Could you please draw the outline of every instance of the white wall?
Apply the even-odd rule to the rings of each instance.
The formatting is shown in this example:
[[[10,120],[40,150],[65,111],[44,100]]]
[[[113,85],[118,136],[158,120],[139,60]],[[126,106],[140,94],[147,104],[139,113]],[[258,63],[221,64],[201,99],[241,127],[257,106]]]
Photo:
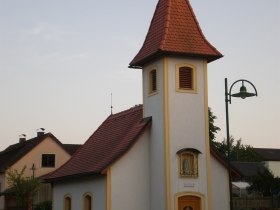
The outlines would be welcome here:
[[[266,167],[272,172],[275,177],[280,177],[280,161],[266,161],[265,164]]]
[[[211,157],[211,165],[212,171],[211,169],[212,177],[212,196],[213,202],[212,200],[213,205],[212,209],[215,210],[228,210],[229,208],[229,190],[228,177],[228,173],[227,169],[223,166],[213,157]]]
[[[149,201],[150,197],[149,190],[150,179],[149,178],[149,141],[148,137],[150,133],[147,131],[140,137],[132,148],[111,167],[111,210],[149,210]]]
[[[152,116],[152,124],[150,134],[150,183],[150,199],[151,203],[150,205],[150,209],[159,209],[163,210],[166,209],[165,204],[166,204],[165,179],[165,157],[164,134],[164,109],[163,86],[163,59],[160,59],[149,65],[143,68],[143,99],[144,117]],[[149,97],[148,91],[149,89],[148,78],[148,71],[156,66],[158,75],[157,74],[158,93]]]
[[[93,210],[106,210],[106,176],[101,176],[103,177],[95,177],[79,178],[75,180],[67,181],[68,182],[55,183],[53,186],[53,210],[63,210],[63,205],[64,197],[66,194],[70,194],[72,199],[72,209],[75,210],[82,210],[83,208],[83,197],[84,193],[91,193],[93,197],[93,201],[92,202],[93,206]]]
[[[206,143],[205,113],[204,76],[203,60],[187,59],[180,59],[170,58],[168,62],[169,84],[170,130],[170,159],[171,171],[170,169],[171,177],[171,189],[172,195],[181,192],[198,192],[202,194],[207,198],[207,178],[206,155]],[[175,77],[176,64],[190,64],[196,67],[197,75],[197,93],[176,92],[176,75]],[[176,152],[184,148],[194,148],[202,152],[198,156],[198,178],[185,178],[179,177],[179,158]],[[171,203],[175,203],[173,199]]]

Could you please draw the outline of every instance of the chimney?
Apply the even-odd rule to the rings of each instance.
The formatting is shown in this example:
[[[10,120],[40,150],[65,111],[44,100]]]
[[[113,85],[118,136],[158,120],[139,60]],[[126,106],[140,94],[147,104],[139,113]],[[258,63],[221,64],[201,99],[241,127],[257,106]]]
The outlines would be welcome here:
[[[19,134],[19,143],[22,143],[26,141],[26,135],[25,134],[21,134],[20,136]]]
[[[37,137],[43,135],[44,135],[45,131],[44,133],[45,129],[44,128],[40,128],[36,130],[37,132]]]

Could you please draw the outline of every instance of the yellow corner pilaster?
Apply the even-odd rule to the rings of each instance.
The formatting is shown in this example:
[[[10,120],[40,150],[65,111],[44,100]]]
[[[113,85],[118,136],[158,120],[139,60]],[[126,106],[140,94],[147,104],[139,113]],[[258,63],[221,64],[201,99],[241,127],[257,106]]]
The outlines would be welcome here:
[[[169,119],[169,95],[168,90],[169,92],[168,83],[168,58],[166,57],[165,56],[163,60],[164,64],[163,76],[164,86],[163,84],[164,90],[164,130],[165,150],[165,167],[166,185],[165,187],[166,191],[166,208],[167,210],[171,210],[171,196],[170,177],[170,146]]]
[[[210,149],[209,134],[209,123],[208,104],[208,78],[207,65],[207,61],[204,61],[203,65],[204,79],[204,103],[205,121],[205,136],[206,154],[206,158],[207,176],[207,191],[208,197],[207,201],[208,205],[208,210],[212,210],[212,188],[211,169]]]

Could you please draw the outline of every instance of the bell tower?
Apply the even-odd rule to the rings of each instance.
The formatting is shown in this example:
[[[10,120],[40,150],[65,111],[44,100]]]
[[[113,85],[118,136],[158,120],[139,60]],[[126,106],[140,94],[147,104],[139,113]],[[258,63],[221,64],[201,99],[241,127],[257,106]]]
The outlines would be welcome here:
[[[207,64],[222,57],[221,53],[214,48],[206,39],[201,30],[188,0],[159,0],[145,40],[141,49],[131,62],[129,67],[142,69],[143,83],[143,101],[144,117],[152,116],[152,125],[150,133],[150,209],[175,210],[182,210],[188,207],[199,210],[211,210],[212,193],[211,178],[208,117]]]

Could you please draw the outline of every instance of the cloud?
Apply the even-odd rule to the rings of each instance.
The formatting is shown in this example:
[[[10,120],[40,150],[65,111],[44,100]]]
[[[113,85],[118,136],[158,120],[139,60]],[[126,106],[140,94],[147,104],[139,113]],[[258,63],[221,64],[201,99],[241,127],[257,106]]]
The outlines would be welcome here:
[[[56,27],[52,26],[42,23],[41,23],[34,26],[33,27],[26,30],[25,33],[26,34],[29,36],[34,36],[39,37],[46,40],[50,40],[59,39],[57,38],[61,37],[62,32]]]

